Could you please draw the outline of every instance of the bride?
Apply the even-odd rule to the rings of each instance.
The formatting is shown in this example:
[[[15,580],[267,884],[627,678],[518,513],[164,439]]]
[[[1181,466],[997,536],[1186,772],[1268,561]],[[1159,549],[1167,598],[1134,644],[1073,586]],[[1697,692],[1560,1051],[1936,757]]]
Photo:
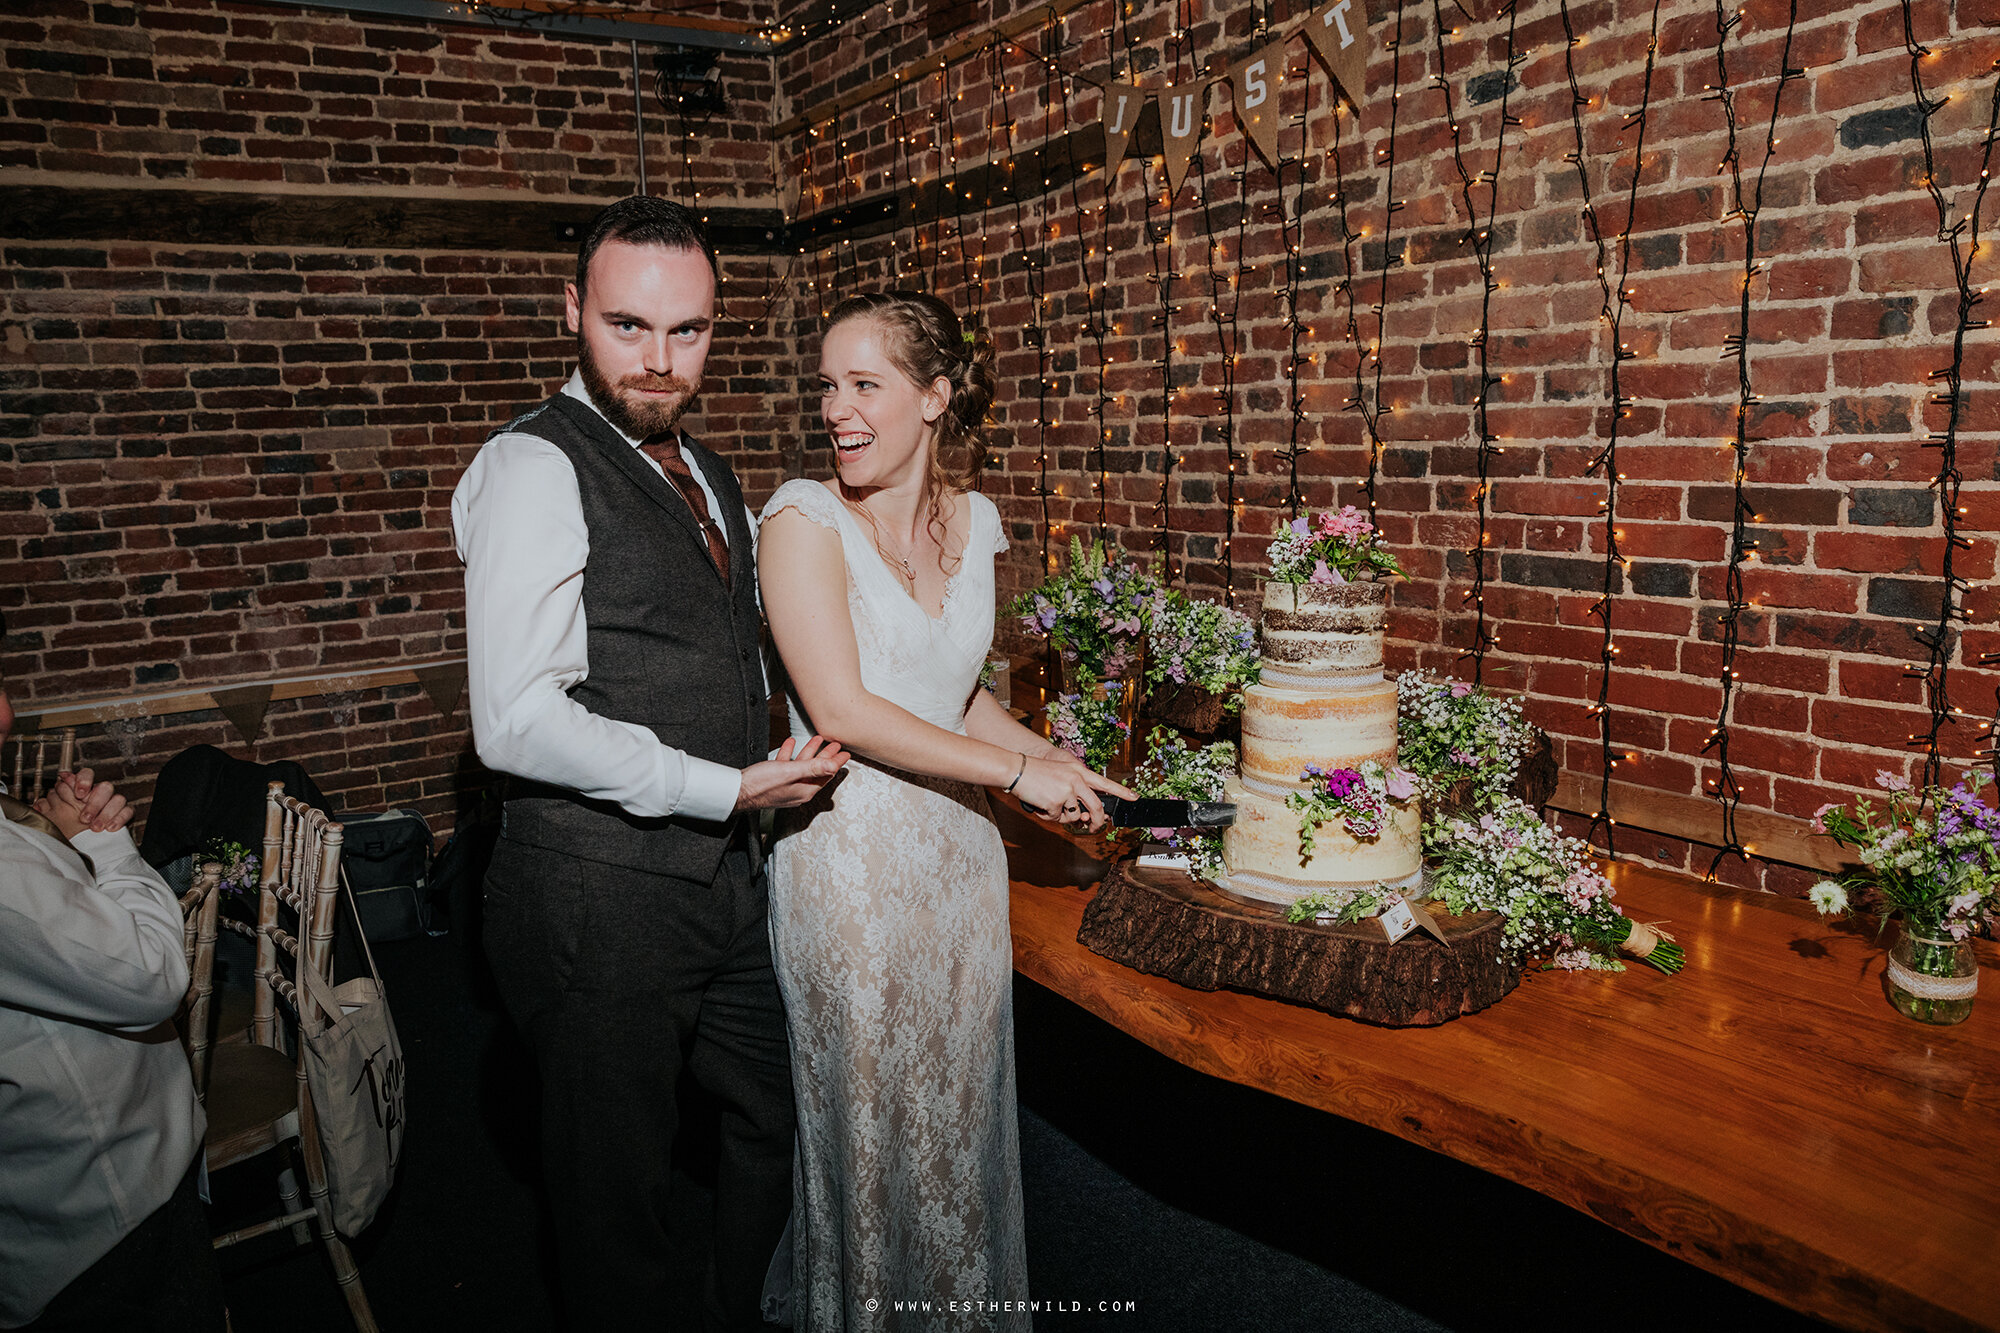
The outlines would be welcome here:
[[[834,737],[857,756],[843,779],[782,823],[771,866],[771,933],[791,1038],[799,1122],[793,1239],[793,1315],[799,1329],[1028,1327],[1027,1314],[990,1306],[1027,1298],[1013,1062],[1007,866],[983,787],[1011,793],[1031,808],[1092,830],[1105,822],[1098,792],[1131,794],[1020,725],[976,682],[991,643],[995,614],[994,556],[1007,548],[994,504],[948,477],[940,456],[974,450],[992,393],[991,349],[968,342],[950,308],[928,294],[897,292],[850,297],[833,312],[821,343],[822,420],[835,448],[836,482],[788,481],[764,507],[758,557],[764,606],[792,685],[792,731]]]

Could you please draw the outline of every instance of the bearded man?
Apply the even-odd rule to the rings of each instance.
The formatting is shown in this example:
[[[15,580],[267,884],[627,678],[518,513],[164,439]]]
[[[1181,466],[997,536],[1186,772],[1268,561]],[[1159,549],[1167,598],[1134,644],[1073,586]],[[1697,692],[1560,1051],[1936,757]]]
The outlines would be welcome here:
[[[789,1214],[794,1116],[785,1023],[769,955],[766,894],[751,811],[808,801],[846,762],[840,747],[817,739],[766,758],[769,732],[751,520],[731,469],[677,428],[699,386],[715,323],[716,261],[697,216],[674,202],[635,196],[608,207],[584,236],[566,299],[567,327],[577,335],[579,367],[562,390],[485,442],[453,495],[453,526],[466,573],[470,708],[477,755],[510,778],[503,830],[485,884],[485,946],[507,1008],[536,1056],[542,1085],[542,1167],[553,1215],[564,1307],[572,1329],[596,1330],[662,1323],[672,1303],[665,1209],[682,1068],[718,1100],[722,1118],[713,1243],[702,1304],[709,1328],[759,1328],[762,1281]]]

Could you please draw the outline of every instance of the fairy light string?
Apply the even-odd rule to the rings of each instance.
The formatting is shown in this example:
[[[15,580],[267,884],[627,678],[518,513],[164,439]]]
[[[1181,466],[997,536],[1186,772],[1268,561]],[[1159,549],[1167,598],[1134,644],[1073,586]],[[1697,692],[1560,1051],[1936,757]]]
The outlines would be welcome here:
[[[1295,520],[1306,505],[1299,475],[1302,428],[1306,418],[1299,377],[1301,364],[1312,359],[1300,349],[1304,327],[1297,310],[1304,265],[1303,244],[1307,147],[1304,113],[1296,117],[1301,127],[1301,152],[1296,164],[1284,161],[1280,139],[1279,161],[1274,168],[1281,241],[1284,248],[1286,286],[1283,293],[1289,352],[1286,369],[1288,385],[1287,508]],[[1295,196],[1288,211],[1284,191],[1285,167],[1294,167]]]
[[[1504,162],[1507,127],[1522,123],[1507,110],[1516,67],[1527,58],[1516,51],[1517,4],[1508,0],[1500,8],[1506,17],[1505,58],[1492,170],[1473,174],[1466,165],[1463,144],[1464,120],[1457,114],[1449,80],[1441,0],[1432,0],[1433,30],[1437,68],[1434,84],[1441,96],[1468,227],[1460,243],[1471,248],[1481,280],[1479,324],[1468,344],[1477,352],[1477,390],[1472,406],[1472,422],[1476,439],[1476,540],[1468,555],[1473,579],[1464,600],[1475,612],[1470,645],[1458,657],[1471,660],[1473,684],[1481,683],[1485,653],[1497,644],[1497,636],[1488,630],[1484,605],[1487,558],[1491,459],[1501,451],[1491,429],[1488,408],[1495,381],[1490,368],[1491,302],[1497,287],[1492,260],[1494,219],[1497,212],[1500,170]],[[1487,220],[1482,226],[1474,190],[1482,184],[1488,188]]]
[[[1153,269],[1150,277],[1157,289],[1158,313],[1152,319],[1160,331],[1161,451],[1159,487],[1154,506],[1155,522],[1153,549],[1161,555],[1163,580],[1171,585],[1177,577],[1170,550],[1173,517],[1172,498],[1176,460],[1173,436],[1173,280],[1180,276],[1173,268],[1172,242],[1176,227],[1176,204],[1165,158],[1165,143],[1158,164],[1159,190],[1164,196],[1164,228],[1155,222],[1152,189],[1146,185],[1145,223]],[[1187,56],[1187,34],[1182,8],[1188,0],[1177,0],[1175,15],[1176,28],[1168,40],[1175,48],[1175,82],[1179,82]]]
[[[1749,537],[1749,525],[1757,518],[1746,496],[1750,414],[1761,399],[1753,390],[1749,353],[1752,284],[1763,267],[1757,256],[1756,221],[1762,205],[1765,178],[1777,147],[1776,129],[1787,84],[1804,78],[1804,70],[1791,66],[1791,52],[1797,20],[1797,0],[1791,0],[1762,157],[1752,190],[1747,195],[1726,56],[1728,35],[1742,22],[1743,12],[1727,13],[1721,0],[1715,2],[1717,83],[1710,88],[1706,99],[1720,101],[1728,144],[1720,167],[1731,175],[1735,208],[1721,220],[1738,219],[1743,235],[1743,275],[1739,298],[1739,331],[1725,338],[1723,357],[1736,361],[1738,388],[1732,459],[1732,521],[1726,575],[1726,608],[1719,618],[1722,644],[1721,695],[1715,727],[1702,749],[1716,753],[1719,775],[1711,781],[1722,810],[1720,844],[1706,877],[1712,882],[1726,857],[1748,860],[1738,836],[1735,814],[1743,796],[1729,759],[1729,726],[1738,672],[1735,666],[1743,616],[1750,607],[1744,591],[1743,566],[1755,557],[1758,543]]]
[[[1617,236],[1618,275],[1612,279],[1603,226],[1590,190],[1582,112],[1594,102],[1580,87],[1573,54],[1579,43],[1567,0],[1560,0],[1560,15],[1565,35],[1564,68],[1570,91],[1570,116],[1575,147],[1566,157],[1575,166],[1582,202],[1581,217],[1594,249],[1601,300],[1600,320],[1608,327],[1610,350],[1606,395],[1611,412],[1605,442],[1586,468],[1586,475],[1603,475],[1607,494],[1602,502],[1604,567],[1600,596],[1589,610],[1600,619],[1602,630],[1597,698],[1590,710],[1598,720],[1601,760],[1598,804],[1586,836],[1594,841],[1601,832],[1606,853],[1615,856],[1615,821],[1609,809],[1612,774],[1620,760],[1613,747],[1610,699],[1618,649],[1614,637],[1613,596],[1622,588],[1622,571],[1630,566],[1619,545],[1617,498],[1621,479],[1616,451],[1632,404],[1621,388],[1621,365],[1634,355],[1622,339],[1622,322],[1629,307],[1632,233],[1644,163],[1644,151],[1656,59],[1661,0],[1653,5],[1639,107],[1625,122],[1625,128],[1636,131],[1624,222]]]
[[[1220,238],[1215,224],[1211,183],[1205,155],[1197,154],[1194,161],[1206,249],[1206,269],[1210,287],[1209,314],[1214,327],[1222,380],[1219,393],[1226,464],[1225,528],[1221,551],[1226,603],[1233,590],[1233,565],[1232,552],[1238,463],[1235,378],[1240,347],[1240,332],[1237,325],[1240,303],[1244,233],[1248,210],[1247,176],[1250,146],[1246,138],[1240,145],[1243,155],[1233,176],[1236,188],[1237,218],[1234,276],[1226,276],[1219,271]]]
[[[1396,0],[1394,33],[1385,45],[1391,57],[1392,75],[1389,120],[1383,147],[1374,154],[1383,160],[1382,268],[1373,312],[1376,318],[1376,342],[1368,355],[1374,360],[1372,438],[1376,438],[1382,418],[1394,411],[1383,399],[1383,352],[1386,346],[1389,279],[1391,269],[1402,264],[1402,256],[1393,247],[1394,215],[1405,207],[1394,195],[1398,119],[1400,106],[1401,42],[1403,31],[1404,0]],[[1372,459],[1367,498],[1371,523],[1376,521],[1378,506],[1375,470]]]
[[[1106,162],[1102,168],[1104,206],[1099,209],[1100,222],[1094,239],[1090,231],[1081,192],[1082,171],[1070,171],[1069,190],[1075,222],[1079,280],[1085,295],[1085,335],[1093,342],[1095,354],[1095,391],[1090,404],[1094,423],[1093,445],[1088,455],[1096,507],[1094,538],[1102,542],[1107,536],[1106,492],[1108,485],[1108,444],[1111,434],[1106,414],[1110,401],[1106,384],[1106,315],[1103,288],[1109,271],[1108,204],[1114,182],[1112,164]],[[1090,266],[1093,253],[1101,254],[1100,270],[1105,279],[1094,278]],[[1065,98],[1065,141],[1070,143],[1067,102]]]
[[[1941,736],[1961,710],[1952,707],[1949,698],[1950,661],[1958,643],[1952,622],[1964,620],[1961,597],[1969,583],[1955,573],[1957,551],[1971,549],[1972,543],[1958,532],[1962,478],[1957,458],[1957,440],[1966,401],[1962,386],[1967,332],[1990,323],[1972,315],[1983,297],[1973,286],[1971,270],[1979,251],[1980,216],[1988,185],[1994,139],[2000,128],[2000,81],[1996,82],[1982,145],[1979,176],[1969,214],[1955,222],[1937,176],[1936,150],[1930,120],[1949,103],[1949,96],[1933,100],[1926,91],[1920,63],[1931,51],[1915,38],[1911,0],[1901,0],[1904,39],[1924,161],[1923,180],[1938,216],[1938,240],[1947,246],[1953,269],[1956,302],[1951,363],[1929,375],[1943,390],[1930,394],[1930,404],[1946,408],[1944,428],[1927,435],[1926,446],[1939,450],[1939,468],[1933,484],[1942,512],[1941,588],[1936,622],[1912,636],[1927,649],[1926,664],[1905,669],[1907,674],[1922,680],[1930,722],[1926,734],[1908,739],[1925,750],[1923,787],[1937,785],[1942,773]],[[1982,663],[2000,661],[2000,654],[1987,654]]]
[[[1365,387],[1364,376],[1368,361],[1359,330],[1354,243],[1364,238],[1351,226],[1345,169],[1342,158],[1342,106],[1336,94],[1332,106],[1334,142],[1328,156],[1333,165],[1334,189],[1331,198],[1336,207],[1343,270],[1335,288],[1343,299],[1344,335],[1353,350],[1353,391],[1343,404],[1343,409],[1360,413],[1368,450],[1368,462],[1363,491],[1371,523],[1376,521],[1378,509],[1376,490],[1382,456],[1383,444]]]

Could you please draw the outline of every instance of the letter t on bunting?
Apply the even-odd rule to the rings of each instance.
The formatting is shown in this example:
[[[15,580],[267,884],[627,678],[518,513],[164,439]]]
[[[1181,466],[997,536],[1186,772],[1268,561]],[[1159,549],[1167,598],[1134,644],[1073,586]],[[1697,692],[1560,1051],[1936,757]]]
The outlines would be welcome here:
[[[1364,0],[1337,0],[1332,4],[1314,13],[1306,22],[1306,33],[1345,98],[1358,114],[1366,99],[1365,73],[1369,52],[1366,36],[1368,20]]]
[[[1128,142],[1148,95],[1142,88],[1131,84],[1111,83],[1103,88],[1099,106],[1099,117],[1104,134],[1105,154],[1104,162],[1106,189],[1110,184],[1125,155]]]
[[[1163,152],[1169,185],[1169,201],[1178,195],[1203,129],[1208,82],[1197,79],[1167,88],[1161,109]]]
[[[1236,116],[1246,136],[1273,171],[1278,167],[1277,143],[1279,126],[1279,88],[1286,70],[1285,43],[1281,40],[1270,44],[1233,68],[1230,77],[1234,93]]]

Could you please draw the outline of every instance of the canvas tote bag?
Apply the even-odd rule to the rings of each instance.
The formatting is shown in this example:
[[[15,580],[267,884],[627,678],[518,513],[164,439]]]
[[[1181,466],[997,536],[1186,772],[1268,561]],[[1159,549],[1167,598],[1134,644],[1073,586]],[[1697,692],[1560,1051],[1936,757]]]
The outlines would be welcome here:
[[[369,1225],[391,1189],[405,1129],[404,1059],[377,969],[362,934],[370,974],[332,986],[303,964],[297,974],[328,1021],[319,1032],[304,1035],[306,1070],[316,1114],[336,1230],[353,1239]],[[354,909],[343,867],[341,892]]]

